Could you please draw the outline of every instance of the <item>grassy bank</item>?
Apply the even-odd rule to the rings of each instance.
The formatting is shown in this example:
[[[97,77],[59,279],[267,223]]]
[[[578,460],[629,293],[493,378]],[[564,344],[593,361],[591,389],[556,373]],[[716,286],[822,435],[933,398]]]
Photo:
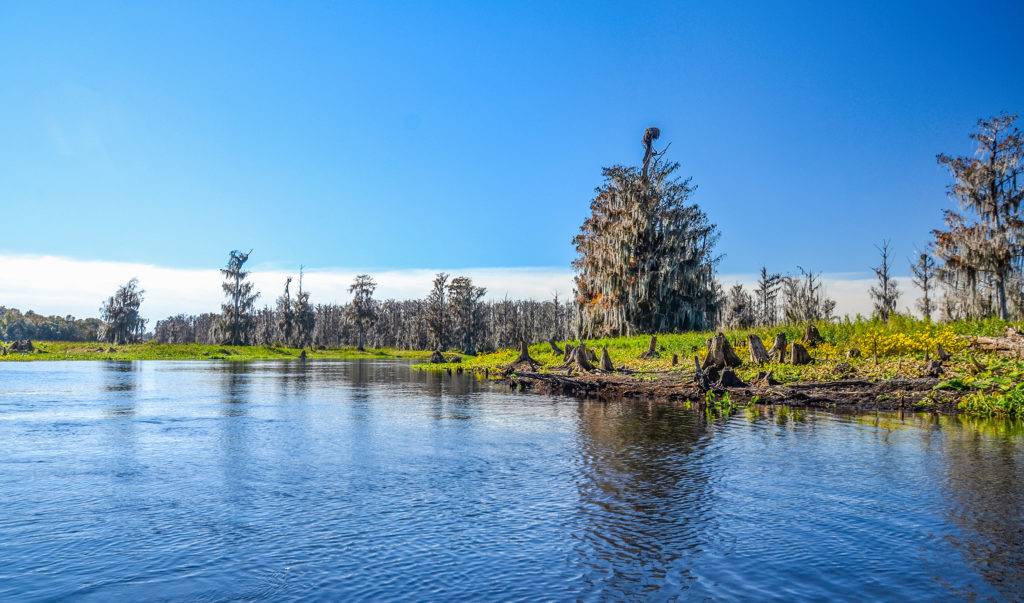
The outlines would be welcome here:
[[[959,336],[1000,336],[1008,326],[1020,328],[1020,324],[991,320],[939,324],[896,315],[888,324],[865,320],[816,323],[824,342],[808,350],[814,359],[814,364],[799,366],[783,363],[771,363],[766,366],[749,363],[745,341],[748,334],[758,334],[768,347],[777,332],[784,332],[789,341],[800,341],[804,325],[724,331],[744,363],[735,371],[742,380],[749,381],[760,371],[770,370],[781,383],[820,381],[849,377],[874,381],[925,376],[925,361],[936,357],[937,344],[952,354],[938,387],[967,393],[960,405],[961,411],[972,415],[1024,417],[1024,362],[995,354],[971,351],[968,340]],[[588,340],[586,345],[598,354],[606,347],[615,368],[638,372],[636,378],[654,381],[674,373],[693,372],[694,356],[704,359],[706,342],[714,332],[658,335],[659,358],[644,361],[638,357],[649,348],[649,335]],[[459,363],[417,366],[425,370],[444,370],[461,366],[465,370],[498,373],[518,357],[518,350],[503,350],[474,356],[462,356]],[[548,343],[529,346],[530,356],[541,364],[541,371],[551,371],[564,360],[554,353]],[[854,349],[860,351],[861,357],[849,357],[848,352]],[[673,354],[679,358],[679,365],[672,365]],[[923,409],[927,408],[928,400],[918,404]]]
[[[37,350],[27,353],[10,353],[0,357],[0,361],[90,360],[220,360],[237,361],[260,360],[284,360],[300,358],[303,350],[293,348],[270,346],[231,346],[188,344],[160,344],[151,342],[139,344],[113,345],[94,342],[43,342],[33,342]],[[351,346],[332,349],[305,349],[308,359],[367,359],[428,358],[428,352],[398,350],[394,349],[368,349],[360,352]]]

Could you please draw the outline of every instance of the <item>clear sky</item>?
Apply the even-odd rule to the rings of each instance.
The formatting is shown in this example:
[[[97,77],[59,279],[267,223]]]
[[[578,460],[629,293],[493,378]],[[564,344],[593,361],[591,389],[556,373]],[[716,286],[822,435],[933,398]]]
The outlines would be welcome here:
[[[698,189],[693,198],[721,228],[722,273],[806,269],[863,275],[878,259],[873,244],[891,238],[902,275],[906,259],[940,224],[948,176],[935,162],[936,153],[971,153],[968,135],[978,117],[1024,110],[1024,2],[813,3],[809,2],[359,3],[324,2],[4,3],[0,18],[0,196],[4,219],[0,253],[148,264],[181,270],[222,267],[230,249],[252,249],[255,267],[388,270],[532,267],[566,270],[575,253],[570,242],[585,216],[603,165],[639,162],[643,129],[654,124]]]

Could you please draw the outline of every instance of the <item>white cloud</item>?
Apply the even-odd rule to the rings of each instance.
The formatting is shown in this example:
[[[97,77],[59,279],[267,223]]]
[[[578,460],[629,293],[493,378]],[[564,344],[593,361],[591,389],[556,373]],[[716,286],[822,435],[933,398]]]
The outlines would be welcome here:
[[[101,303],[122,284],[136,276],[146,293],[142,314],[153,321],[178,313],[217,312],[223,299],[222,277],[217,269],[178,269],[138,263],[94,261],[52,256],[0,254],[0,305],[35,311],[42,314],[73,315],[80,317],[98,316]],[[573,281],[570,269],[523,267],[515,268],[420,269],[369,271],[378,283],[377,298],[419,299],[425,296],[436,273],[440,271],[471,277],[477,285],[487,287],[489,299],[512,298],[550,299],[556,291],[563,300],[571,296]],[[824,274],[823,281],[827,294],[837,301],[837,314],[871,314],[871,305],[867,292],[874,280],[858,274]],[[307,270],[303,286],[311,292],[313,303],[346,302],[350,297],[347,288],[359,270],[342,268]],[[261,295],[260,304],[271,305],[282,290],[287,276],[297,276],[297,271],[263,270],[254,265],[251,277]],[[719,276],[724,288],[740,282],[752,290],[756,277],[750,273]],[[901,290],[900,308],[910,306],[916,294],[911,291],[909,278],[898,278]]]

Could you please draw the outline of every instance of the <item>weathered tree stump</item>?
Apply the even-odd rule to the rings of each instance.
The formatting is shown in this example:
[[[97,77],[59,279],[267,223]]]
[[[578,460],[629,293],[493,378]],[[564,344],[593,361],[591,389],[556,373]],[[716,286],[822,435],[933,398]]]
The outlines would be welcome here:
[[[812,363],[813,360],[804,346],[794,341],[791,345],[790,363],[794,365],[803,365]]]
[[[824,341],[817,328],[814,324],[807,324],[803,334],[802,340],[807,346],[813,348]]]
[[[937,378],[942,376],[944,372],[942,361],[933,359],[927,362],[922,369],[922,371],[927,377]]]
[[[770,362],[770,357],[760,337],[754,334],[747,335],[747,337],[750,363],[754,363],[761,364]]]
[[[952,357],[950,353],[946,351],[940,343],[936,347],[936,354],[937,358],[941,361],[948,361]]]
[[[613,371],[614,368],[607,350],[606,345],[602,350],[600,361],[600,366],[601,370],[608,371]]]
[[[596,369],[590,360],[587,348],[586,347],[585,342],[580,342],[579,346],[574,351],[574,361],[573,365],[579,370],[587,372],[591,372]]]
[[[847,358],[854,359],[863,357],[861,351],[857,348],[850,348],[846,353]]]
[[[729,367],[737,367],[741,365],[742,361],[735,353],[728,341],[722,333],[717,333],[710,341],[707,355],[701,369],[715,368],[719,370]]]
[[[773,359],[776,362],[781,363],[785,361],[785,357],[787,350],[787,339],[785,333],[780,332],[776,336],[772,347],[768,351],[769,357]]]
[[[567,362],[572,359],[574,351],[574,346],[570,343],[566,343],[563,356]]]
[[[679,363],[679,357],[677,353],[673,353],[672,358],[672,366],[677,366]]]
[[[520,351],[519,355],[513,364],[519,364],[524,362],[528,363],[532,365],[538,364],[535,360],[530,357],[527,344],[521,340],[520,347]]]
[[[640,354],[639,358],[646,360],[654,359],[659,357],[659,354],[657,350],[657,336],[652,334],[648,350]]]
[[[731,368],[726,367],[721,372],[717,385],[722,388],[738,388],[748,386],[735,373]]]
[[[24,340],[17,340],[12,342],[8,348],[10,352],[27,353],[32,352],[36,349],[31,340],[26,339]]]
[[[442,353],[438,350],[434,350],[431,355],[428,361],[430,363],[437,364],[441,364],[446,362],[446,361]]]
[[[557,356],[565,356],[565,351],[560,348],[557,343],[553,336],[549,341],[551,347],[553,352]]]
[[[703,392],[711,391],[712,386],[711,382],[706,374],[702,369],[698,356],[694,355],[695,371],[694,380],[699,390]]]

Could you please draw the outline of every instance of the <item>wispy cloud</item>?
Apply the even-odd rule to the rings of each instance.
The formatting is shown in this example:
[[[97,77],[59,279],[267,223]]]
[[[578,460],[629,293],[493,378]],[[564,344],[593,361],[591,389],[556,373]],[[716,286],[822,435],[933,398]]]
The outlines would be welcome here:
[[[222,276],[218,269],[179,269],[139,263],[96,261],[41,255],[0,254],[0,305],[47,314],[97,316],[102,302],[122,284],[135,276],[146,291],[143,315],[153,321],[175,314],[218,311],[224,295],[221,288]],[[572,272],[567,269],[538,267],[497,267],[435,270],[419,269],[371,271],[378,284],[377,298],[411,299],[425,296],[436,273],[440,271],[472,277],[475,283],[486,288],[490,299],[511,298],[549,299],[557,292],[563,300],[572,293]],[[822,279],[828,295],[836,300],[838,314],[870,314],[871,306],[867,291],[874,281],[863,274],[825,274]],[[345,268],[307,269],[303,283],[315,303],[346,302],[350,297],[347,289],[355,275],[365,271]],[[280,293],[288,276],[298,277],[297,271],[274,269],[261,270],[258,265],[252,268],[252,276],[261,304],[271,304]],[[724,288],[740,282],[751,289],[756,279],[751,273],[719,276]],[[899,283],[904,294],[900,301],[900,308],[913,304],[909,278],[899,278]]]

